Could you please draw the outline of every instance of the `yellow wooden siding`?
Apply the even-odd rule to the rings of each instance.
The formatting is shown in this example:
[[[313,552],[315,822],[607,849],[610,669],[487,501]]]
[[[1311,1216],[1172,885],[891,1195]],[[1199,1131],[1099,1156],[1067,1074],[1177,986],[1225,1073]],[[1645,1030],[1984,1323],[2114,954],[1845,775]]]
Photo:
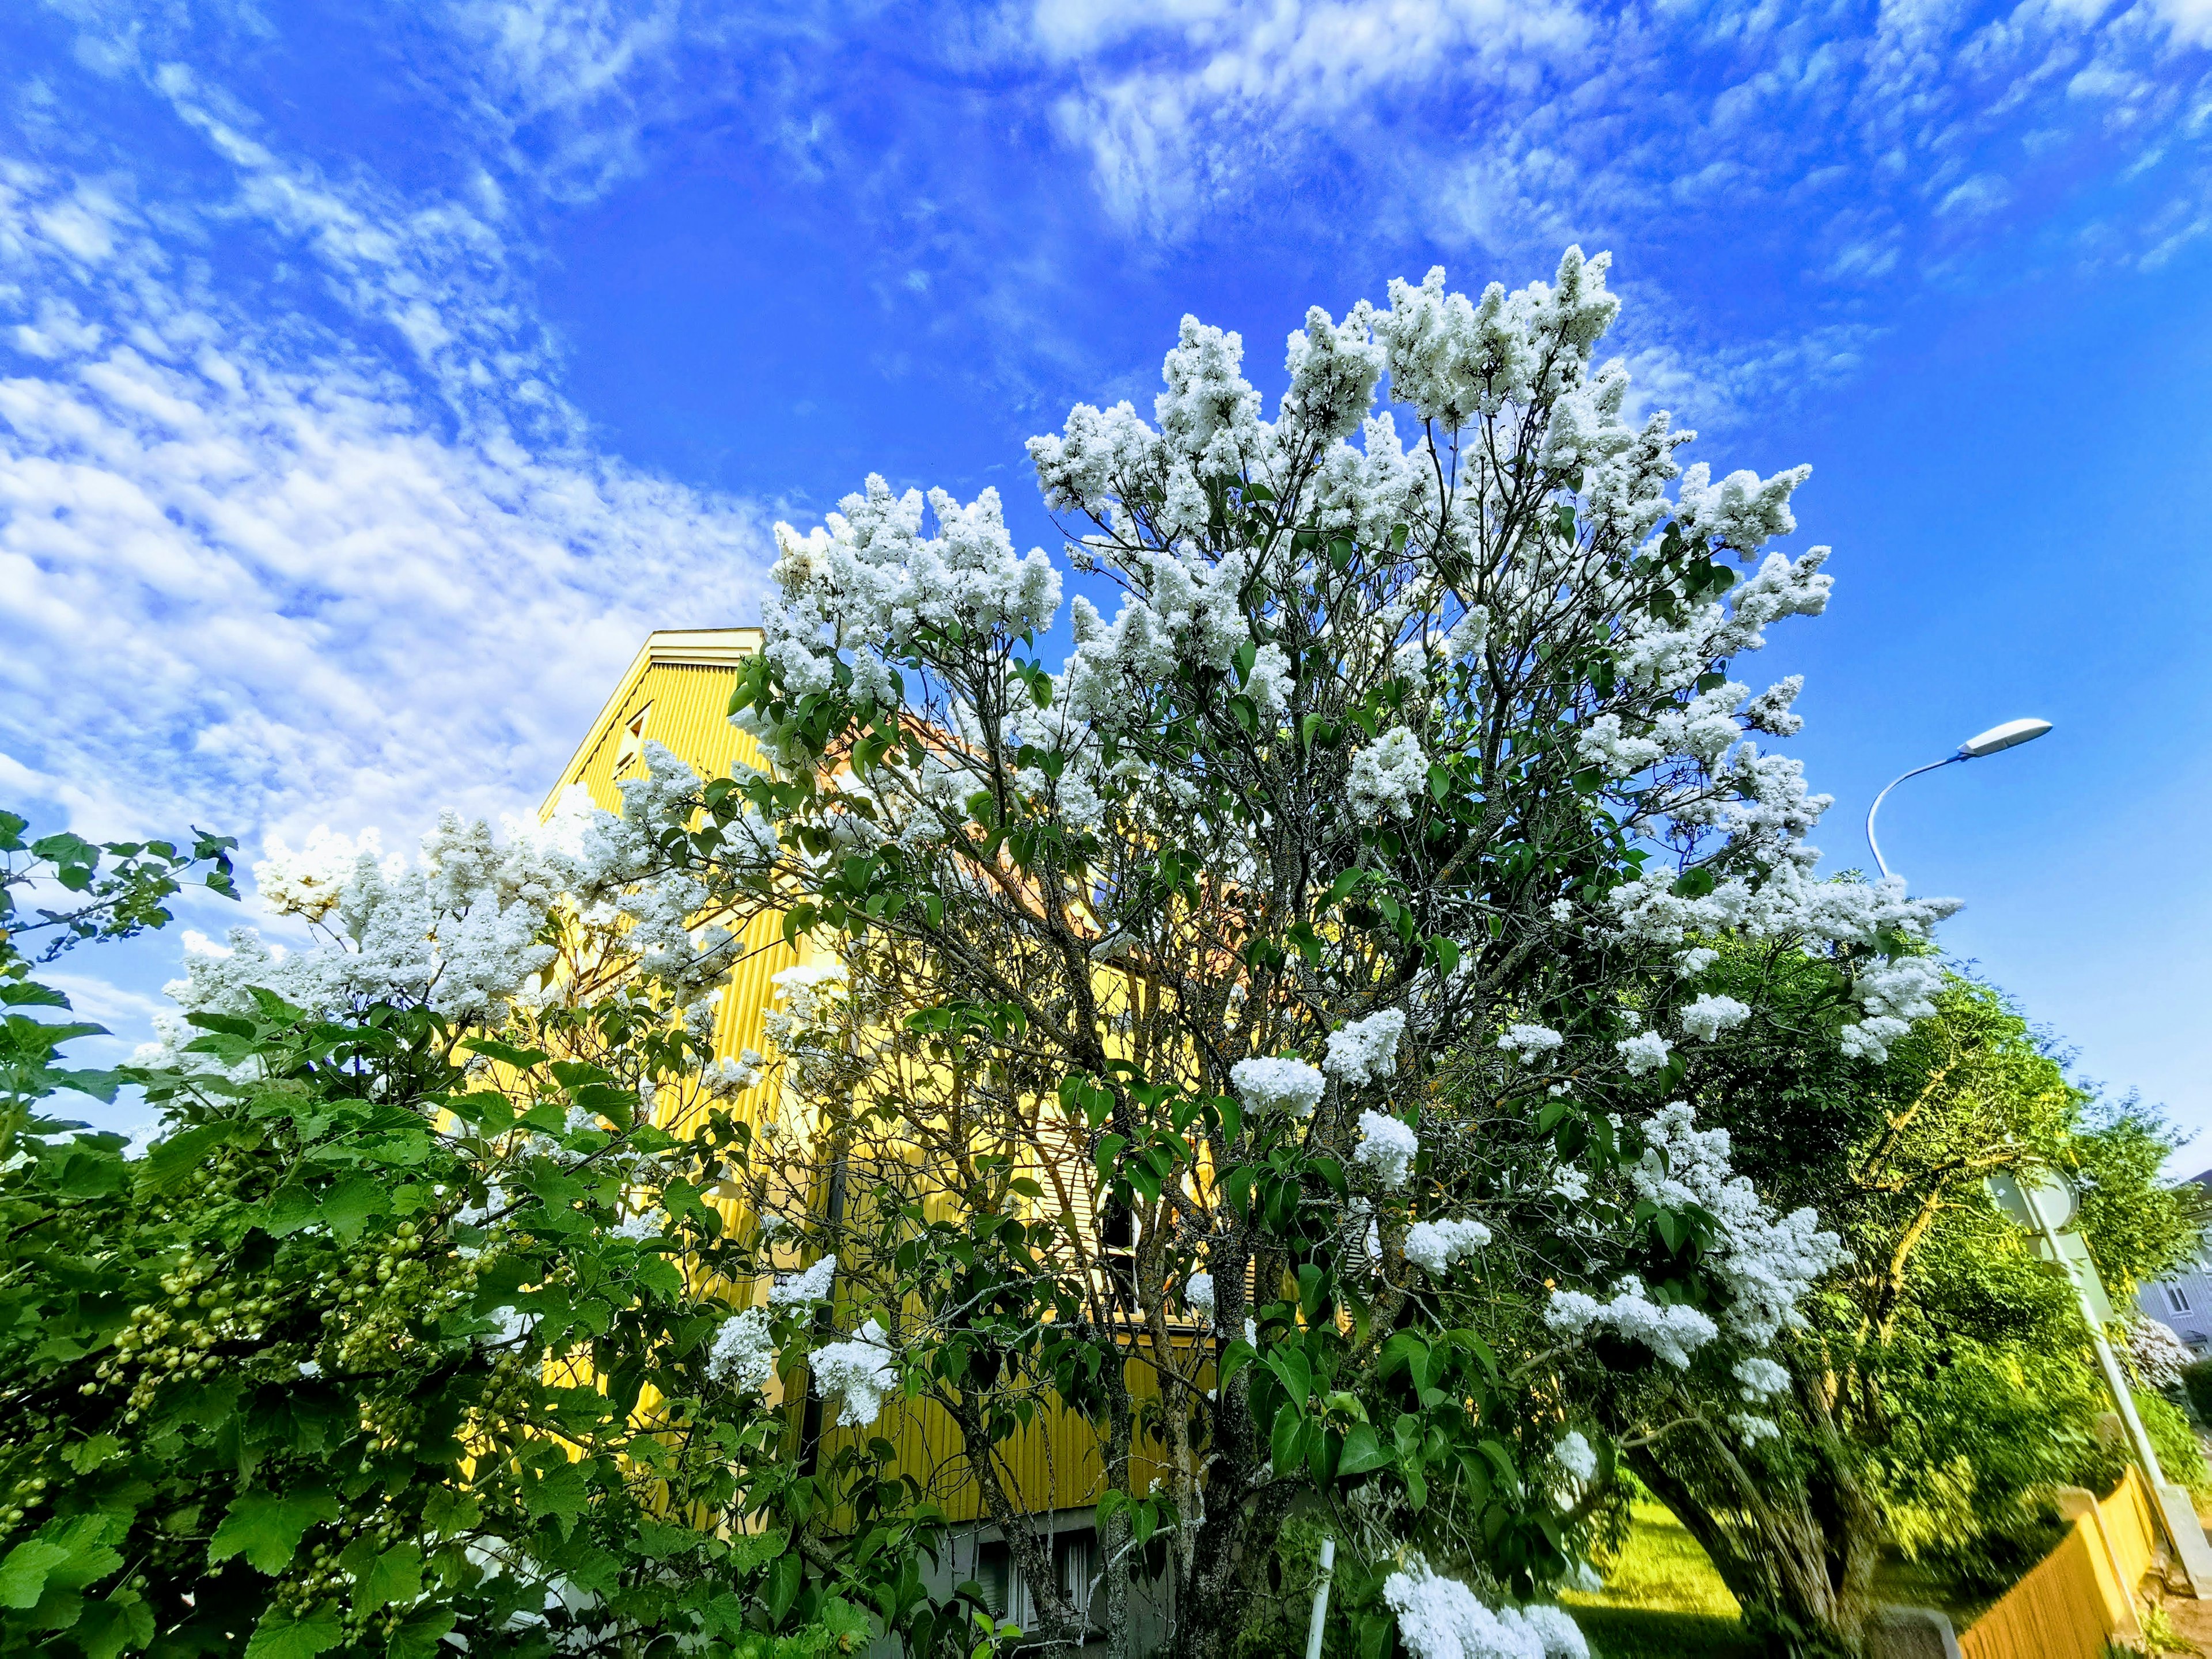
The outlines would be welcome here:
[[[625,730],[641,710],[647,716],[641,739],[666,747],[708,780],[726,775],[735,763],[767,769],[755,740],[729,725],[726,710],[740,662],[762,642],[757,629],[655,634],[627,672],[544,802],[549,814],[566,788],[580,783],[601,809],[621,811],[620,781],[636,774],[639,762],[623,757]],[[1033,1513],[1095,1503],[1103,1482],[1099,1433],[1080,1415],[1048,1401],[1031,1424],[997,1449],[1002,1474],[1021,1506]],[[961,1438],[949,1415],[933,1402],[894,1400],[871,1429],[840,1429],[826,1411],[823,1454],[832,1456],[841,1444],[881,1436],[898,1448],[898,1471],[913,1474],[956,1522],[984,1518],[980,1487],[966,1469]],[[765,912],[744,929],[744,954],[725,986],[715,1030],[718,1057],[765,1051],[764,1023],[774,1002],[773,975],[812,957],[807,946],[784,941],[781,913]],[[772,1076],[726,1108],[756,1125],[767,1115],[781,1083]],[[1158,1396],[1158,1382],[1149,1364],[1132,1360],[1124,1373],[1138,1402]],[[749,1229],[754,1219],[734,1198],[718,1204],[730,1225]],[[1141,1492],[1158,1466],[1139,1457],[1132,1484]],[[796,1429],[801,1401],[783,1402]]]
[[[2133,1600],[2137,1581],[2157,1553],[2154,1525],[2138,1474],[2131,1468],[2114,1493],[2075,1518],[2059,1545],[1958,1638],[1962,1659],[2103,1659],[2112,1639],[2135,1626]],[[2120,1572],[2135,1574],[2124,1583],[2115,1572],[2115,1558]]]

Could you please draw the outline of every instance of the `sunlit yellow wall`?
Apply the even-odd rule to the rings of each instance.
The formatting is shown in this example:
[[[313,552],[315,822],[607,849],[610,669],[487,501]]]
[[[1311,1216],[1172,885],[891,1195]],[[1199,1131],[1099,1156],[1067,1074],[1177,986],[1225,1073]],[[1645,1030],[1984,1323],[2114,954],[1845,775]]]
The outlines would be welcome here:
[[[634,752],[643,742],[659,743],[708,779],[726,775],[734,763],[766,769],[755,740],[728,725],[726,709],[738,668],[764,642],[760,629],[662,631],[649,637],[546,797],[542,811],[549,814],[566,788],[580,783],[604,810],[621,810],[620,781],[636,774],[641,763]],[[1094,1503],[1103,1484],[1097,1433],[1079,1417],[1055,1406],[1000,1449],[1021,1506],[1035,1513]],[[983,1517],[980,1490],[962,1468],[960,1437],[949,1418],[933,1404],[894,1401],[872,1430],[840,1430],[825,1421],[824,1455],[852,1437],[884,1436],[899,1448],[901,1466],[930,1487],[953,1520]],[[719,1015],[716,1052],[727,1057],[764,1048],[763,1024],[773,1001],[772,975],[805,959],[806,951],[783,941],[781,915],[763,912],[744,931],[745,954],[726,988]],[[735,1103],[738,1115],[757,1121],[770,1103],[773,1079]],[[1149,1366],[1133,1363],[1126,1376],[1139,1398],[1157,1393]],[[727,1223],[750,1225],[732,1201],[722,1206]],[[643,712],[644,730],[630,741],[630,724]],[[1142,1492],[1152,1470],[1146,1467],[1133,1483]]]

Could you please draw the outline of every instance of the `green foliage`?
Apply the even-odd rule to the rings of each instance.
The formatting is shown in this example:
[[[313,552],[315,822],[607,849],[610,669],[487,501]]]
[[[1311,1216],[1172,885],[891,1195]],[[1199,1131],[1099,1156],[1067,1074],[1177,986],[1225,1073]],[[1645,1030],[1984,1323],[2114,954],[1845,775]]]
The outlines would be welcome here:
[[[1761,1187],[1810,1205],[1850,1243],[1855,1261],[1831,1281],[1802,1344],[1807,1364],[1829,1378],[1848,1459],[1885,1516],[1888,1541],[1964,1595],[1999,1591],[2056,1540],[2049,1494],[2058,1485],[2109,1490],[2126,1461],[2101,1421],[2112,1410],[2071,1287],[1989,1196],[1986,1176],[2039,1164],[2064,1171],[2083,1196],[2079,1224],[2115,1302],[2199,1249],[2205,1219],[2200,1190],[2163,1186],[2159,1172],[2175,1143],[2169,1126],[2132,1103],[2109,1110],[2068,1079],[2061,1060],[1996,991],[1954,975],[1932,1018],[1918,1023],[1880,1067],[1842,1055],[1819,1031],[1827,992],[1787,956],[1735,951],[1718,966],[1735,994],[1771,1012],[1772,1041],[1715,1054],[1688,1081],[1735,1136],[1739,1165]],[[2162,1457],[2172,1455],[2177,1480],[2202,1480],[2204,1463],[2179,1413],[2162,1400],[2138,1396]],[[1778,1492],[1808,1477],[1802,1462],[1768,1465]]]
[[[453,1634],[479,1653],[631,1652],[641,1639],[680,1638],[693,1652],[793,1659],[864,1648],[876,1626],[939,1617],[912,1577],[914,1555],[934,1536],[927,1515],[865,1534],[828,1566],[798,1553],[794,1531],[850,1498],[829,1470],[806,1479],[784,1457],[785,1420],[713,1373],[709,1343],[730,1310],[715,1287],[763,1265],[697,1194],[716,1179],[745,1132],[717,1111],[678,1134],[642,1119],[639,1086],[698,1063],[689,1037],[633,1000],[577,1012],[566,1058],[455,1029],[428,1009],[368,1006],[343,1019],[319,1019],[262,991],[253,1016],[195,1015],[191,1072],[125,1071],[163,1119],[148,1153],[43,1114],[48,1097],[87,1080],[61,1063],[68,1000],[6,958],[9,1003],[58,1016],[47,1024],[13,1013],[1,1107],[15,1153],[0,1176],[0,1652],[242,1652],[257,1659],[436,1655]],[[159,925],[158,896],[182,866],[163,853],[126,848],[111,877],[52,837],[29,848],[109,908],[64,917],[63,943]],[[775,1335],[803,1346],[804,1309],[781,1311]],[[659,1225],[619,1225],[652,1200]],[[844,1467],[864,1481],[880,1471],[864,1457]],[[10,882],[40,878],[27,859]]]

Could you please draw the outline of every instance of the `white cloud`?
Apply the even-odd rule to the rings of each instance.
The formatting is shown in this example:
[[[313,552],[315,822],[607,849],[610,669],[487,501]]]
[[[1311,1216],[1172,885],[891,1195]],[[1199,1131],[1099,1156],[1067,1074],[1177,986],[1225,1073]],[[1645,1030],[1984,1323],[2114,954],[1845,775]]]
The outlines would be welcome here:
[[[241,196],[204,216],[240,216],[309,242],[343,299],[374,321],[419,308],[425,333],[452,343],[386,360],[295,315],[264,319],[193,274],[120,192],[21,163],[0,170],[0,334],[24,354],[0,383],[0,744],[13,758],[5,780],[60,801],[88,834],[183,829],[185,818],[257,842],[264,832],[380,823],[403,841],[447,803],[483,815],[532,805],[647,630],[736,622],[750,616],[763,560],[760,523],[747,505],[653,478],[567,439],[535,450],[514,435],[531,422],[557,434],[580,424],[540,381],[508,398],[495,366],[544,359],[512,290],[495,283],[476,299],[414,219],[397,227],[240,143]],[[417,392],[425,382],[449,400],[446,413]]]

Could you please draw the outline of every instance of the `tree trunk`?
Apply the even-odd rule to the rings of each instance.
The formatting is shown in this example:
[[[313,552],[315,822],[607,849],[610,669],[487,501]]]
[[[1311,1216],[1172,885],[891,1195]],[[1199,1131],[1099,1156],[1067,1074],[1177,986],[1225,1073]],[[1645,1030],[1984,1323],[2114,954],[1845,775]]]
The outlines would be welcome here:
[[[1796,1479],[1777,1473],[1755,1480],[1711,1430],[1689,1431],[1675,1442],[1633,1447],[1627,1451],[1629,1465],[1701,1545],[1743,1610],[1746,1628],[1773,1654],[1786,1656],[1856,1656],[1872,1607],[1871,1581],[1881,1540],[1880,1517],[1849,1467],[1824,1401],[1801,1383],[1798,1392],[1802,1414],[1794,1446],[1804,1465]]]
[[[1097,1529],[1104,1601],[1103,1621],[1109,1659],[1137,1659],[1133,1644],[1129,1604],[1132,1563],[1129,1559],[1131,1528],[1127,1507],[1123,1505]],[[1133,1420],[1126,1379],[1117,1375],[1109,1386],[1106,1483],[1110,1490],[1129,1492]]]

